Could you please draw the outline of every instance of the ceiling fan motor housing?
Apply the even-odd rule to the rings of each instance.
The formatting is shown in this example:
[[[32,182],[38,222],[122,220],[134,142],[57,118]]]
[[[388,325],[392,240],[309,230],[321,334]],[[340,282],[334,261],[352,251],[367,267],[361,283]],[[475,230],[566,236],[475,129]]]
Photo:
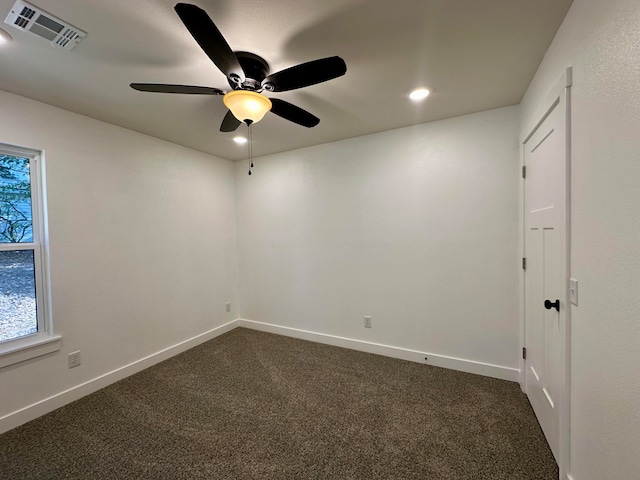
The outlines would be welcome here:
[[[231,88],[236,89],[243,89],[255,91],[262,90],[262,82],[267,76],[269,72],[269,65],[263,58],[250,52],[236,51],[235,54],[245,74],[245,81],[240,84],[234,84],[230,78],[229,81]]]

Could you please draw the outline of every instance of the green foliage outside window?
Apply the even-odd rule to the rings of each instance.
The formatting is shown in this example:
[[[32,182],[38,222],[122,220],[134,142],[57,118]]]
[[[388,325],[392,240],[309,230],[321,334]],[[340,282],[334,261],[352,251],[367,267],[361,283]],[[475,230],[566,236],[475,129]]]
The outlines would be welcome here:
[[[31,192],[29,166],[29,159],[0,154],[0,243],[16,243],[33,241],[33,236],[31,202]]]

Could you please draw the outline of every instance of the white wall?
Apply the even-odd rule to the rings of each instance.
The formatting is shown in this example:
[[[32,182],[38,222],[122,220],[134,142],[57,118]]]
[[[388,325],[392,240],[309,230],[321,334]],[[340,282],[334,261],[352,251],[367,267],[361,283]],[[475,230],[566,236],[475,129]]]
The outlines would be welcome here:
[[[84,383],[231,321],[237,317],[237,254],[233,166],[231,162],[4,92],[0,91],[0,142],[42,149],[45,153],[48,201],[54,331],[63,335],[63,349],[59,352],[0,370],[0,429],[16,424],[11,413]],[[71,370],[67,368],[67,353],[81,350],[82,365]],[[234,311],[225,314],[226,301],[233,302]]]
[[[637,0],[575,0],[572,7],[538,71],[522,103],[523,125],[530,125],[542,105],[542,100],[568,64],[573,66],[572,110],[572,249],[571,262],[572,276],[579,280],[579,307],[572,307],[572,357],[571,474],[574,480],[627,480],[640,478],[640,148],[640,5]]]
[[[518,368],[519,335],[517,303],[518,259],[518,107],[511,107],[259,158],[252,176],[247,175],[247,162],[237,162],[236,175],[240,272],[241,317],[250,320],[490,364],[511,369]],[[373,316],[373,329],[363,329],[363,315]]]

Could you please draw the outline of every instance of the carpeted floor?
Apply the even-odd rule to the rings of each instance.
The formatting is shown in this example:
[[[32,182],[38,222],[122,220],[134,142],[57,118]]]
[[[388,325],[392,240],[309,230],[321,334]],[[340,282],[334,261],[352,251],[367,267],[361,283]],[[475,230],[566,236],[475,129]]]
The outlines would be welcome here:
[[[496,479],[557,480],[558,470],[527,400],[518,384],[239,328],[0,436],[0,479],[372,479],[471,480]]]

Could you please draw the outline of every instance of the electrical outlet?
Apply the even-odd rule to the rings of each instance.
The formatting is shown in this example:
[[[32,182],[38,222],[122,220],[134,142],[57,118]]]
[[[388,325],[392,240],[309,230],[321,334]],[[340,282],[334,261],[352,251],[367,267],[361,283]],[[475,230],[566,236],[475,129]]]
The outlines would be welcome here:
[[[76,351],[68,354],[68,368],[71,368],[76,367],[81,365],[81,356],[80,351]]]
[[[231,303],[229,302],[228,301],[225,305],[225,311],[228,312],[226,313],[231,312]]]
[[[364,327],[366,328],[370,328],[372,327],[371,320],[371,316],[364,316]]]

